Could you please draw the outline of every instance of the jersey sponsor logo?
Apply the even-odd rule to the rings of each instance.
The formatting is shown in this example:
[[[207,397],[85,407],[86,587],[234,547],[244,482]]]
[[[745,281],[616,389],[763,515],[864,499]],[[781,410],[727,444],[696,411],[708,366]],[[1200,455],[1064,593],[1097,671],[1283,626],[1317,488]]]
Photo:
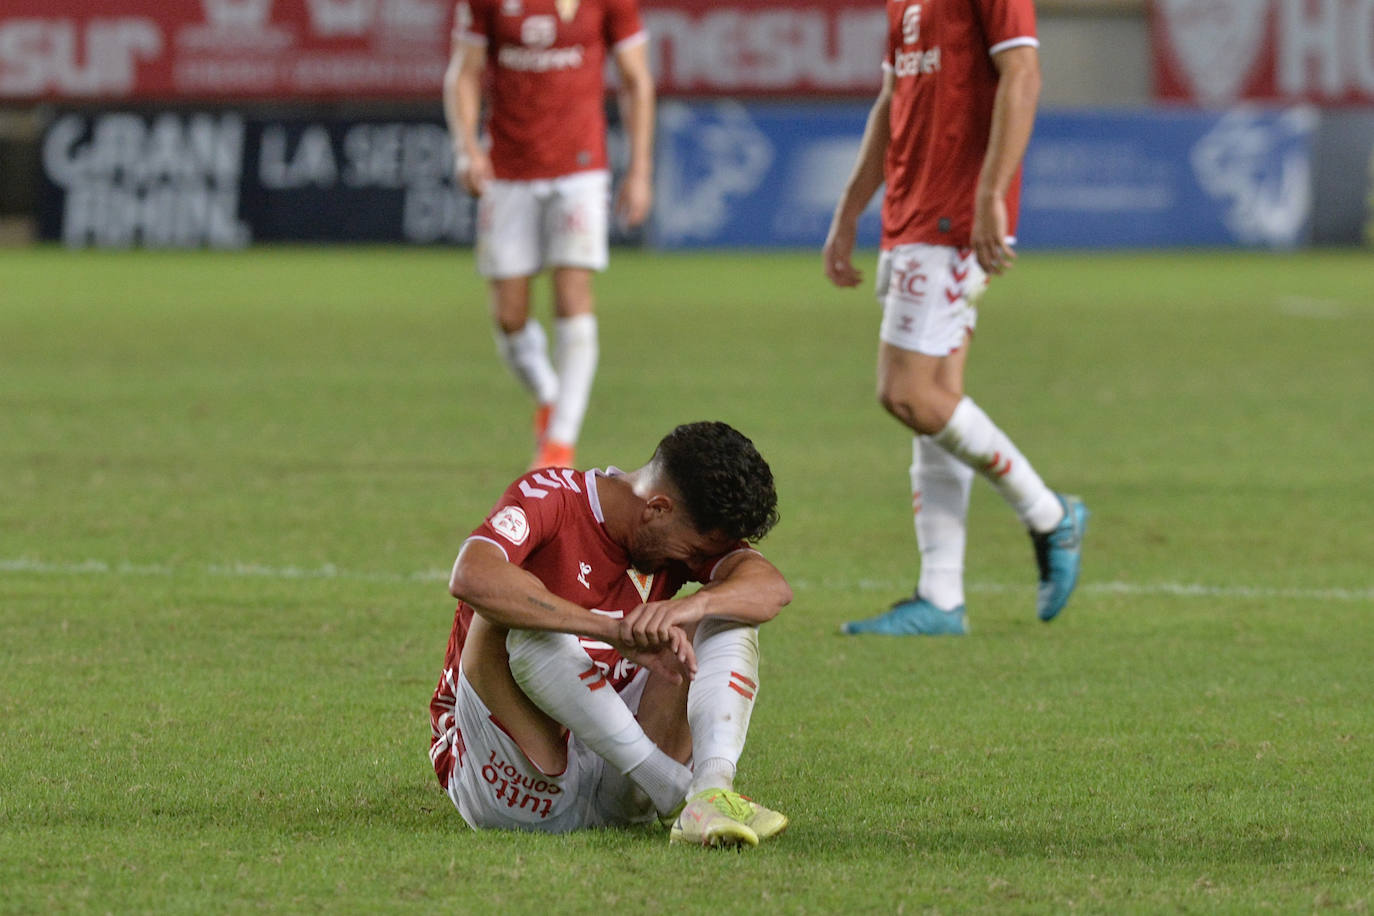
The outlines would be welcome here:
[[[591,589],[586,576],[592,572],[592,566],[584,561],[579,561],[579,574],[577,577],[577,581],[582,584],[584,588]]]
[[[895,56],[894,63],[894,70],[897,77],[917,76],[932,74],[938,72],[940,68],[940,48],[936,47],[925,51],[898,52]]]
[[[919,41],[920,27],[921,4],[917,3],[906,8],[903,12],[901,27],[904,44],[909,45],[915,44]]]
[[[490,523],[493,530],[504,537],[516,546],[522,545],[529,535],[529,525],[527,517],[521,508],[517,506],[507,506],[494,515]]]
[[[508,69],[529,72],[541,72],[576,69],[582,67],[585,57],[585,51],[583,45],[576,45],[571,47],[542,50],[510,45],[502,47],[498,53],[498,64]]]

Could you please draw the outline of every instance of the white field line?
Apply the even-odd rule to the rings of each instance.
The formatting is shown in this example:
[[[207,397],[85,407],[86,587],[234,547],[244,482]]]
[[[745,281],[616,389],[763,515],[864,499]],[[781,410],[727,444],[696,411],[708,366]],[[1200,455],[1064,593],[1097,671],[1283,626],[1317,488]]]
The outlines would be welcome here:
[[[316,567],[276,566],[245,562],[182,565],[114,563],[93,559],[73,563],[50,562],[28,557],[0,558],[0,574],[79,575],[137,577],[209,576],[232,579],[305,580],[335,580],[410,583],[448,582],[449,570],[430,569],[407,573],[355,571],[327,564]],[[1082,583],[1081,590],[1088,593],[1187,598],[1251,598],[1364,602],[1374,602],[1374,588],[1272,588],[1236,585],[1212,585],[1196,583],[1111,581]],[[855,580],[828,578],[820,580],[791,580],[794,590],[803,592],[817,589],[901,593],[910,590],[910,583],[867,579]],[[1029,590],[1033,583],[1015,584],[976,582],[965,585],[969,592],[1004,592]]]

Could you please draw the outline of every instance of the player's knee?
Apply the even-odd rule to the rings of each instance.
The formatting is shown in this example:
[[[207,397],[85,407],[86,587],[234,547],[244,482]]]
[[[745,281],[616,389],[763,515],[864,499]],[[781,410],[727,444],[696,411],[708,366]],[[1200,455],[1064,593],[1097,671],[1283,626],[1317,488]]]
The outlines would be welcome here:
[[[880,381],[877,393],[877,400],[887,412],[915,432],[922,435],[933,435],[943,427],[937,412],[928,405],[927,401],[920,396],[920,391],[906,386],[896,386]]]

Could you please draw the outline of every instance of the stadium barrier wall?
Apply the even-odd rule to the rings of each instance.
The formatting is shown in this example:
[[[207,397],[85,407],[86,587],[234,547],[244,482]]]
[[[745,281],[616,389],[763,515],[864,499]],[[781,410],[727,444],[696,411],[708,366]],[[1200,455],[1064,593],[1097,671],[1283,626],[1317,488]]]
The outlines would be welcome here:
[[[39,237],[75,247],[234,247],[267,242],[365,242],[467,245],[474,239],[474,202],[453,180],[452,150],[438,117],[314,117],[298,114],[258,115],[208,107],[202,110],[67,110],[49,118],[40,141],[38,211]],[[1367,152],[1374,144],[1374,113],[1295,107],[1206,111],[1168,109],[1044,111],[1025,162],[1020,241],[1023,248],[1292,247],[1309,243],[1360,244],[1368,236],[1374,180]],[[868,109],[867,103],[665,102],[660,106],[655,207],[646,241],[655,248],[758,247],[819,248],[835,203],[852,166]],[[876,202],[860,219],[860,245],[877,245],[879,226]],[[624,162],[624,138],[613,128],[610,147],[613,163]],[[642,236],[617,233],[616,244],[640,244]]]

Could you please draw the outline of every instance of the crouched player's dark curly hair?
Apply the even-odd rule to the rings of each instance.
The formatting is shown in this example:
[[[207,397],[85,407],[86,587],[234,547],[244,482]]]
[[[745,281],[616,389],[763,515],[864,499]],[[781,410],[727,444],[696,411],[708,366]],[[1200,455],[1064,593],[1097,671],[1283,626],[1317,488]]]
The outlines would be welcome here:
[[[777,498],[771,469],[747,437],[724,422],[697,422],[679,426],[659,442],[654,458],[681,494],[684,505],[696,528],[703,532],[719,531],[730,537],[752,542],[761,539],[778,522]]]

